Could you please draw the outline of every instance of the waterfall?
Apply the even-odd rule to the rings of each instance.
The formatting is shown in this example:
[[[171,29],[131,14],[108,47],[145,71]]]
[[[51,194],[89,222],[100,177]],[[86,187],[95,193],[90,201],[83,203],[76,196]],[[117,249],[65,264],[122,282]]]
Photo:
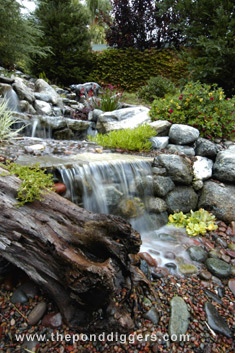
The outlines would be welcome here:
[[[62,167],[58,169],[61,175],[62,180],[66,185],[71,194],[72,201],[90,211],[107,214],[111,213],[125,217],[133,226],[136,229],[140,232],[146,231],[153,226],[148,223],[152,221],[145,207],[145,199],[151,192],[151,186],[146,182],[147,178],[151,177],[151,163],[147,161],[135,160],[134,162],[114,161],[103,162],[92,162],[81,165],[75,165],[71,168]]]
[[[21,112],[21,111],[19,103],[19,99],[15,91],[10,87],[9,89],[5,89],[3,95],[7,102],[7,106],[9,110],[17,112]]]

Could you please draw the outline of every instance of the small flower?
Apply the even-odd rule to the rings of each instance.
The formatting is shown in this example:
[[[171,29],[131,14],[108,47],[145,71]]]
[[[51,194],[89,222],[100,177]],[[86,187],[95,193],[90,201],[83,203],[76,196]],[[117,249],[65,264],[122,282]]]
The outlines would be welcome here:
[[[200,98],[199,101],[202,102],[203,100],[203,98]]]
[[[183,99],[181,95],[179,98],[179,100],[182,100]]]
[[[213,100],[214,98],[215,97],[210,97],[210,100]]]
[[[187,98],[186,101],[188,102],[190,99]]]
[[[169,112],[170,114],[174,112],[173,111],[172,109],[169,109]]]
[[[212,96],[213,93],[211,92],[210,91],[209,96]]]
[[[173,103],[173,99],[172,98],[170,102]]]
[[[231,99],[230,98],[226,98],[227,101]]]
[[[181,106],[178,106],[177,109],[181,109]]]
[[[212,119],[212,117],[209,117],[209,119]]]

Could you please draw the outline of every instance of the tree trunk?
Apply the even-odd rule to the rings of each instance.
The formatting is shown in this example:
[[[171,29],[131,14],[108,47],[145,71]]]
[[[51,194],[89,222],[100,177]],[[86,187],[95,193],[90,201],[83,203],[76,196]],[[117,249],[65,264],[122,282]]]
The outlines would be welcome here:
[[[53,192],[45,195],[43,201],[38,201],[19,207],[15,207],[17,190],[21,182],[16,176],[0,176],[0,255],[21,269],[44,290],[50,295],[57,305],[65,321],[70,327],[79,328],[83,330],[91,330],[95,327],[104,328],[111,324],[121,330],[132,328],[132,323],[128,315],[114,310],[112,301],[114,294],[124,283],[125,278],[132,276],[132,265],[130,265],[129,254],[138,252],[141,243],[140,236],[124,219],[112,215],[95,214],[79,207],[66,199]],[[109,315],[103,320],[98,317],[98,308],[103,308]],[[6,171],[0,168],[0,174]]]

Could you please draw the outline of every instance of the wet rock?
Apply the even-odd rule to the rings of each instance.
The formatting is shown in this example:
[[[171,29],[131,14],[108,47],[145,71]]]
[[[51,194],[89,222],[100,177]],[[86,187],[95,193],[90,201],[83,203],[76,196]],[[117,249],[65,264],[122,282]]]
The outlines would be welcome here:
[[[152,147],[150,148],[155,149],[161,150],[165,148],[166,148],[167,144],[168,146],[169,137],[160,137],[156,136],[158,137],[153,137],[148,140],[152,143]]]
[[[225,182],[234,182],[235,180],[235,146],[231,146],[226,150],[222,151],[217,154],[216,160],[213,167],[213,176],[219,180]]]
[[[185,146],[170,144],[168,144],[167,149],[169,151],[173,153],[177,152],[181,154],[184,154],[190,156],[195,156],[195,153],[194,148],[193,148],[189,146]]]
[[[115,207],[119,203],[121,198],[123,195],[123,193],[122,192],[118,190],[118,188],[112,185],[108,185],[104,186],[104,192],[106,200],[106,202],[107,206],[111,207]]]
[[[226,248],[227,246],[227,242],[221,238],[219,236],[216,240],[216,241],[221,247]]]
[[[196,155],[209,158],[214,160],[217,154],[217,146],[212,142],[204,138],[198,138],[196,142],[196,147],[195,149]]]
[[[215,258],[208,258],[206,261],[206,266],[209,271],[216,276],[220,278],[226,278],[230,276],[231,274],[231,266],[225,262],[219,259]]]
[[[55,183],[53,187],[54,191],[59,194],[64,194],[66,191],[66,185],[63,183]]]
[[[187,306],[185,302],[181,297],[177,296],[176,296],[170,301],[171,311],[171,315],[169,325],[169,329],[168,329],[170,337],[174,337],[174,342],[176,337],[178,342],[180,339],[180,335],[186,334],[188,328],[190,315],[188,311]],[[177,336],[172,336],[175,335]]]
[[[35,100],[34,105],[34,107],[38,114],[45,115],[51,115],[52,113],[52,108],[50,104],[44,101],[39,100]]]
[[[176,242],[177,240],[177,239],[174,235],[166,233],[159,232],[157,235],[159,240],[169,242]]]
[[[160,213],[167,211],[167,207],[166,203],[163,199],[155,197],[148,197],[145,202],[147,210],[151,212],[162,214]]]
[[[212,174],[213,161],[212,160],[205,157],[197,156],[196,159],[198,160],[194,161],[193,168],[193,173],[196,180],[205,180],[211,178]]]
[[[204,270],[200,272],[199,275],[200,278],[207,281],[211,279],[212,275],[209,271],[205,270]]]
[[[148,175],[144,177],[136,177],[134,184],[134,189],[135,187],[141,197],[143,195],[145,195],[152,194],[153,180],[152,176],[150,175]]]
[[[152,274],[153,278],[157,279],[168,276],[169,274],[169,273],[168,269],[167,269],[163,267],[158,267],[154,269],[154,273],[153,271]]]
[[[224,335],[230,338],[231,336],[232,338],[232,333],[227,323],[226,322],[220,315],[213,305],[209,302],[206,302],[204,306],[207,317],[208,323],[212,330],[216,332]]]
[[[174,124],[170,127],[169,134],[169,135],[171,143],[174,143],[178,145],[186,145],[194,142],[198,139],[199,135],[199,130],[190,126],[181,124]]]
[[[42,317],[44,314],[47,308],[47,304],[45,302],[41,302],[37,304],[30,313],[28,317],[28,324],[31,326],[36,325]]]
[[[149,123],[150,126],[156,130],[158,136],[168,136],[171,123],[165,120],[159,120]]]
[[[146,261],[149,266],[153,267],[157,267],[157,262],[149,253],[145,252],[140,252],[139,254],[140,258]]]
[[[46,315],[45,315],[42,321],[42,325],[48,327],[50,327],[54,329],[60,327],[62,324],[62,317],[60,313],[51,313]]]
[[[202,190],[198,204],[198,208],[203,208],[210,211],[215,214],[217,218],[226,222],[230,222],[235,219],[235,190],[234,186],[228,185],[224,185],[220,184],[210,181],[206,181]]]
[[[197,273],[197,267],[193,265],[189,264],[182,264],[180,265],[179,266],[179,270],[182,274],[187,275],[188,275],[192,274]]]
[[[27,87],[23,80],[23,79],[17,77],[16,76],[15,81],[12,86],[13,88],[16,92],[20,100],[26,100],[30,103],[32,104],[35,100],[34,94],[31,89]]]
[[[60,130],[54,131],[53,135],[54,139],[59,140],[70,140],[74,135],[73,131],[69,128],[65,128]]]
[[[52,86],[49,85],[46,81],[42,79],[38,79],[35,83],[35,91],[41,93],[40,98],[38,98],[44,101],[54,103],[52,104],[57,104],[60,97],[59,95]],[[44,96],[49,98],[47,99],[49,100],[42,99]],[[39,97],[38,94],[36,95]]]
[[[147,279],[149,279],[150,281],[151,277],[151,272],[148,264],[145,260],[141,259],[140,264],[140,270],[146,275]]]
[[[144,313],[143,317],[148,320],[152,322],[155,325],[157,325],[159,321],[159,314],[156,308],[153,306],[152,308],[145,313]]]
[[[235,279],[231,279],[228,281],[228,285],[233,294],[235,295]]]
[[[176,255],[174,253],[169,251],[170,252],[165,252],[164,255],[165,258],[170,259],[172,260],[176,258]]]
[[[193,188],[185,186],[178,186],[170,192],[167,195],[165,200],[167,204],[168,210],[171,213],[175,212],[179,212],[181,211],[185,213],[196,209],[198,200],[198,196],[194,190]]]
[[[172,178],[156,175],[153,178],[153,191],[154,195],[160,197],[164,197],[166,194],[174,189],[175,185],[171,179]]]
[[[192,246],[187,249],[187,250],[190,256],[193,261],[202,262],[203,262],[207,259],[208,255],[206,251],[204,251],[201,247],[197,246]]]
[[[221,299],[215,294],[209,290],[206,289],[205,292],[208,296],[209,297],[214,301],[219,304],[221,305],[223,304]]]
[[[13,295],[11,297],[11,301],[13,304],[20,303],[22,304],[28,302],[28,298],[22,290],[18,289],[16,289],[13,293]]]
[[[217,250],[211,250],[210,252],[209,250],[208,256],[212,258],[221,258],[221,255],[219,251]]]
[[[167,171],[167,175],[171,178],[173,182],[175,182],[187,185],[191,184],[192,180],[192,168],[190,164],[186,159],[181,156],[177,155],[163,154],[161,154],[154,158],[153,165],[155,167],[165,168]]]

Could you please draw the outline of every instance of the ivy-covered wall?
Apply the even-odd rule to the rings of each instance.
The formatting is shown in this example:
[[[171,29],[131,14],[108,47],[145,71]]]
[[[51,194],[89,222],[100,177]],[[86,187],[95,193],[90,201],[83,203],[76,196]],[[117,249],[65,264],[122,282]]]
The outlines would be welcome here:
[[[88,78],[89,80],[97,82],[101,84],[106,84],[119,85],[119,87],[128,91],[133,91],[146,83],[149,78],[154,76],[161,75],[170,79],[176,83],[181,78],[185,76],[187,72],[186,65],[183,61],[179,60],[173,50],[169,49],[160,50],[154,49],[148,49],[143,52],[132,48],[126,49],[111,49],[103,50],[103,52],[92,53],[92,71]]]

